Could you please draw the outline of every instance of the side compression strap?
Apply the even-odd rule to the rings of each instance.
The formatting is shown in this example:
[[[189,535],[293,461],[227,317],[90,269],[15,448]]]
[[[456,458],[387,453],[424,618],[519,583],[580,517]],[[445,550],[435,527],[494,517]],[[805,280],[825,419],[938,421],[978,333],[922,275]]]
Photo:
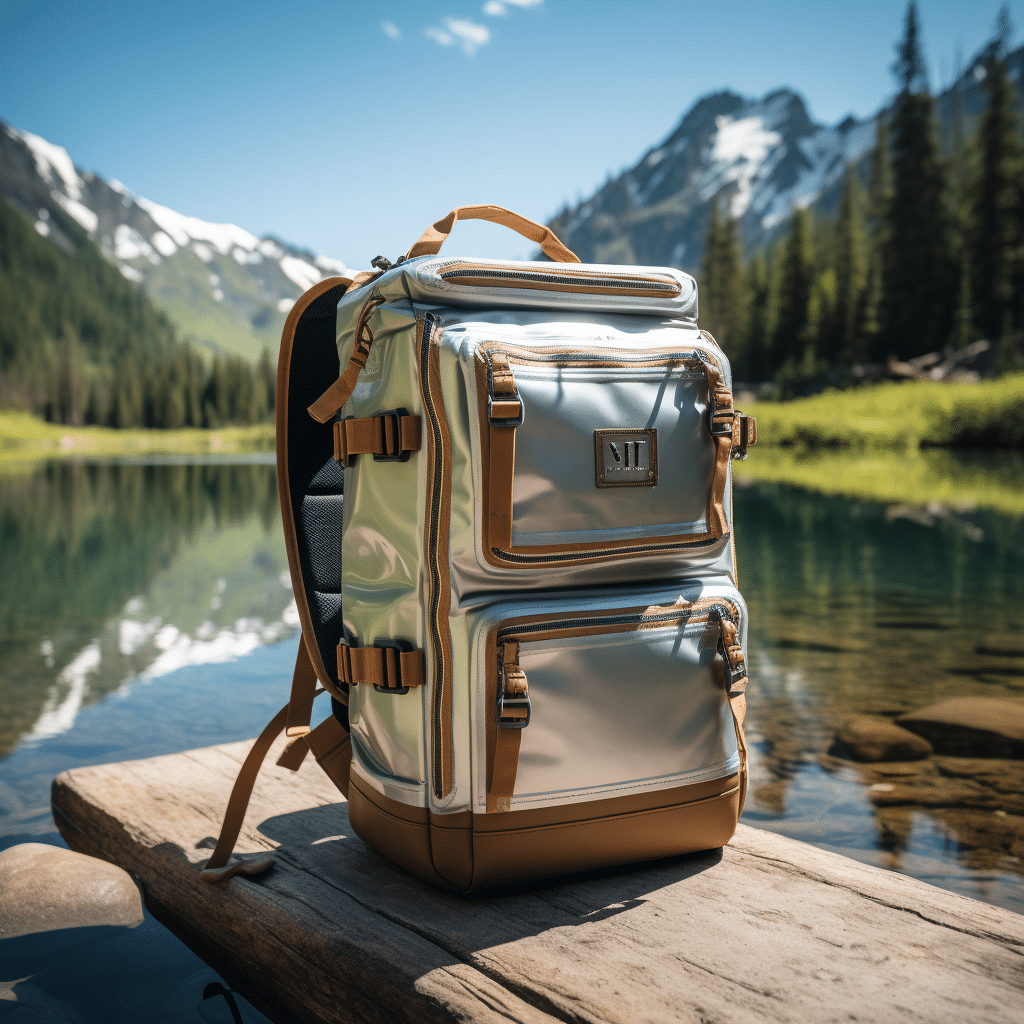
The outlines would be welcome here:
[[[256,740],[242,765],[231,792],[216,847],[200,876],[205,882],[222,882],[239,873],[254,875],[270,870],[274,862],[272,855],[245,861],[228,863],[237,840],[260,768],[275,740],[286,727],[289,735],[295,737],[276,763],[291,770],[297,770],[310,748],[335,784],[341,766],[328,766],[328,758],[339,750],[343,742],[347,747],[347,732],[342,740],[337,740],[331,722],[342,733],[343,728],[333,716],[311,732],[309,722],[314,697],[322,693],[307,650],[305,636],[300,638],[290,703],[278,712]],[[347,763],[343,776],[347,787]],[[327,736],[336,740],[328,745]]]

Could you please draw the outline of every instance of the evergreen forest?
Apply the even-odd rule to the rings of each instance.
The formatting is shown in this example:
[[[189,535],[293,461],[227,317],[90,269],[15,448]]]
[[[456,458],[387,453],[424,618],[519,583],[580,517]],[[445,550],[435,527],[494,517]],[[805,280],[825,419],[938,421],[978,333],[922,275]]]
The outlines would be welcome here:
[[[889,108],[878,117],[875,146],[866,160],[846,167],[835,212],[795,208],[785,236],[744,257],[736,224],[719,201],[711,203],[704,260],[699,272],[700,318],[730,356],[737,380],[774,381],[777,398],[809,392],[832,380],[856,380],[867,364],[959,350],[983,338],[997,346],[998,371],[1021,370],[1020,340],[1024,327],[1024,146],[1020,93],[1008,73],[1007,56],[1011,27],[1005,6],[983,56],[985,110],[968,125],[955,89],[953,128],[942,138],[928,84],[916,4],[909,3],[893,69],[898,94]]]
[[[52,422],[132,428],[216,427],[260,422],[272,414],[276,374],[266,350],[255,366],[241,357],[209,356],[177,338],[169,318],[155,307],[144,291],[109,263],[76,222],[58,212],[60,232],[71,241],[70,252],[39,234],[28,217],[0,200],[0,408],[24,409]]]

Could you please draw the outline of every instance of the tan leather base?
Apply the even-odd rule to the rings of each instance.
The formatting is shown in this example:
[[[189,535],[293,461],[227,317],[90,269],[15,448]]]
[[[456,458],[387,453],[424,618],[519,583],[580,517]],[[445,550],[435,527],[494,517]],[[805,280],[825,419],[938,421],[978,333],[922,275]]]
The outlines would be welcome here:
[[[741,776],[735,776],[653,794],[536,810],[484,815],[431,815],[427,810],[399,804],[368,789],[353,775],[349,791],[349,818],[354,830],[362,839],[400,866],[434,885],[466,893],[595,869],[722,847],[732,838],[740,814]]]

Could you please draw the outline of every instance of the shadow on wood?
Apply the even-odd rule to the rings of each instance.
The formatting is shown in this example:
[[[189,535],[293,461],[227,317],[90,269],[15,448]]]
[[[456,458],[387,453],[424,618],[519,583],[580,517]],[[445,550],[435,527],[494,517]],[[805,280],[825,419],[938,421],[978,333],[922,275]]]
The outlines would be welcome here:
[[[697,1019],[748,1021],[1002,1021],[1017,1023],[1024,994],[1024,918],[779,836],[741,826],[729,848],[616,871],[603,871],[539,889],[463,898],[435,890],[394,866],[355,837],[334,787],[312,762],[295,773],[269,768],[258,783],[238,848],[244,855],[277,847],[277,867],[260,879],[237,877],[218,887],[197,880],[247,744],[235,744],[131,763],[75,770],[55,779],[52,799],[59,826],[71,845],[124,866],[140,881],[150,908],[250,1001],[278,1021],[685,1021]]]

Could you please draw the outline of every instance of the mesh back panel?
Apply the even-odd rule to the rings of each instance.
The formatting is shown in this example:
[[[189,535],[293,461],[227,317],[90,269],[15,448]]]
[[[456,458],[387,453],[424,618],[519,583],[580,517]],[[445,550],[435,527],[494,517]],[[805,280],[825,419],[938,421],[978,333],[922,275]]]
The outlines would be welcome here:
[[[330,424],[318,424],[306,410],[338,378],[340,369],[335,340],[336,307],[346,288],[338,285],[314,299],[300,317],[293,342],[288,387],[288,461],[290,498],[297,532],[299,559],[315,640],[325,667],[336,684],[336,647],[343,634],[341,607],[341,541],[343,470],[333,457],[333,434]]]

